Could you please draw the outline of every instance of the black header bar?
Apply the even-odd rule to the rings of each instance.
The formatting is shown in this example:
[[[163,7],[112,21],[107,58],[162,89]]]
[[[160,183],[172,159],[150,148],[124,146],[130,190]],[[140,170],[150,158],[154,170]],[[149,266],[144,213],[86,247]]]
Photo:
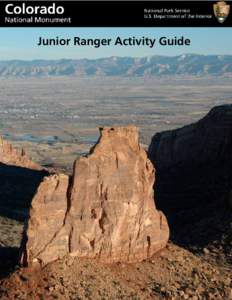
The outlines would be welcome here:
[[[218,1],[137,1],[43,1],[0,1],[0,27],[232,27],[232,1],[222,2],[217,6]]]

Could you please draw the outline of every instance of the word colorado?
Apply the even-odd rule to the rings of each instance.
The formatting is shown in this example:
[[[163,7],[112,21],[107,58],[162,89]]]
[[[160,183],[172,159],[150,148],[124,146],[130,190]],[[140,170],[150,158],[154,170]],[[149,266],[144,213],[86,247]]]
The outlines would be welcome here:
[[[180,37],[174,37],[170,38],[166,37],[160,37],[159,39],[153,38],[149,38],[144,36],[140,38],[135,37],[131,37],[125,38],[118,37],[114,40],[110,38],[82,38],[77,36],[72,38],[62,38],[58,36],[54,38],[47,38],[39,37],[37,44],[39,46],[90,46],[96,48],[103,46],[108,46],[112,45],[117,46],[146,46],[152,48],[158,42],[162,46],[188,46],[191,44],[191,40],[182,36]]]
[[[40,6],[28,5],[25,3],[20,4],[16,5],[11,3],[5,6],[5,12],[10,15],[42,15],[49,14],[47,15],[63,14],[64,12],[64,7],[60,6],[57,6],[56,3],[52,3],[51,5],[47,6],[42,5]]]

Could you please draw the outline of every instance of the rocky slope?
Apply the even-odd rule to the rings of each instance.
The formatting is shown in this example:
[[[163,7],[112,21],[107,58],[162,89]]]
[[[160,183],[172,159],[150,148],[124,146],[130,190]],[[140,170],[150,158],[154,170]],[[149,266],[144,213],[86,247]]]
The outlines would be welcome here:
[[[9,77],[26,77],[30,76],[34,77],[53,76],[91,76],[95,75],[106,76],[133,76],[162,75],[230,75],[232,74],[232,55],[207,55],[185,54],[173,57],[163,56],[155,56],[139,58],[129,57],[112,57],[96,59],[83,59],[75,60],[71,59],[55,60],[45,60],[23,61],[18,60],[6,61],[0,61],[0,76]]]
[[[104,299],[109,300],[115,299],[120,300],[217,300],[232,300],[232,280],[231,267],[221,265],[220,260],[217,262],[212,262],[208,258],[213,256],[210,253],[197,256],[186,250],[170,243],[158,254],[147,260],[142,262],[130,264],[123,263],[105,264],[90,259],[69,257],[55,262],[46,266],[42,269],[29,268],[16,270],[9,279],[0,282],[0,297],[2,300],[9,299],[61,299],[74,300],[78,299],[85,300],[100,300]]]
[[[73,256],[92,258],[105,262],[129,262],[140,261],[149,257],[166,245],[169,235],[169,231],[165,216],[155,208],[154,202],[153,185],[155,178],[153,166],[147,158],[146,152],[139,145],[137,127],[104,128],[100,130],[101,135],[99,140],[88,156],[80,158],[75,162],[73,175],[70,182],[67,175],[54,175],[44,179],[32,201],[32,207],[25,237],[26,243],[22,258],[23,264],[30,265],[34,262],[46,264],[70,253]]]

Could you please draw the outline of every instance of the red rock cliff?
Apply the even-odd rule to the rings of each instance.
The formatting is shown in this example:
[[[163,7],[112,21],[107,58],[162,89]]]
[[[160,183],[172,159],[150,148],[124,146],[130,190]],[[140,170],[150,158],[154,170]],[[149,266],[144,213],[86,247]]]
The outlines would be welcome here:
[[[0,162],[5,164],[10,165],[27,168],[37,170],[42,170],[42,167],[38,164],[29,159],[24,149],[20,151],[14,148],[13,147],[10,143],[2,139],[1,135],[0,138]]]

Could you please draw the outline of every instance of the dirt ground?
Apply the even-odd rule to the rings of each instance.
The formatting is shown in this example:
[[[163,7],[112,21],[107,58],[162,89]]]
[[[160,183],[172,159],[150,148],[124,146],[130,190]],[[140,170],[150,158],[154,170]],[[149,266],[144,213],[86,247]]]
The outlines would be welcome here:
[[[1,281],[0,294],[1,299],[93,299],[165,299],[169,300],[180,299],[189,299],[193,300],[202,299],[218,299],[227,300],[232,299],[232,275],[230,266],[211,261],[211,257],[212,253],[207,249],[200,255],[194,255],[191,252],[179,247],[170,242],[165,249],[150,259],[141,263],[131,264],[122,264],[104,265],[92,260],[72,258],[68,257],[64,259],[48,265],[41,270],[31,269],[18,269],[6,280]]]

